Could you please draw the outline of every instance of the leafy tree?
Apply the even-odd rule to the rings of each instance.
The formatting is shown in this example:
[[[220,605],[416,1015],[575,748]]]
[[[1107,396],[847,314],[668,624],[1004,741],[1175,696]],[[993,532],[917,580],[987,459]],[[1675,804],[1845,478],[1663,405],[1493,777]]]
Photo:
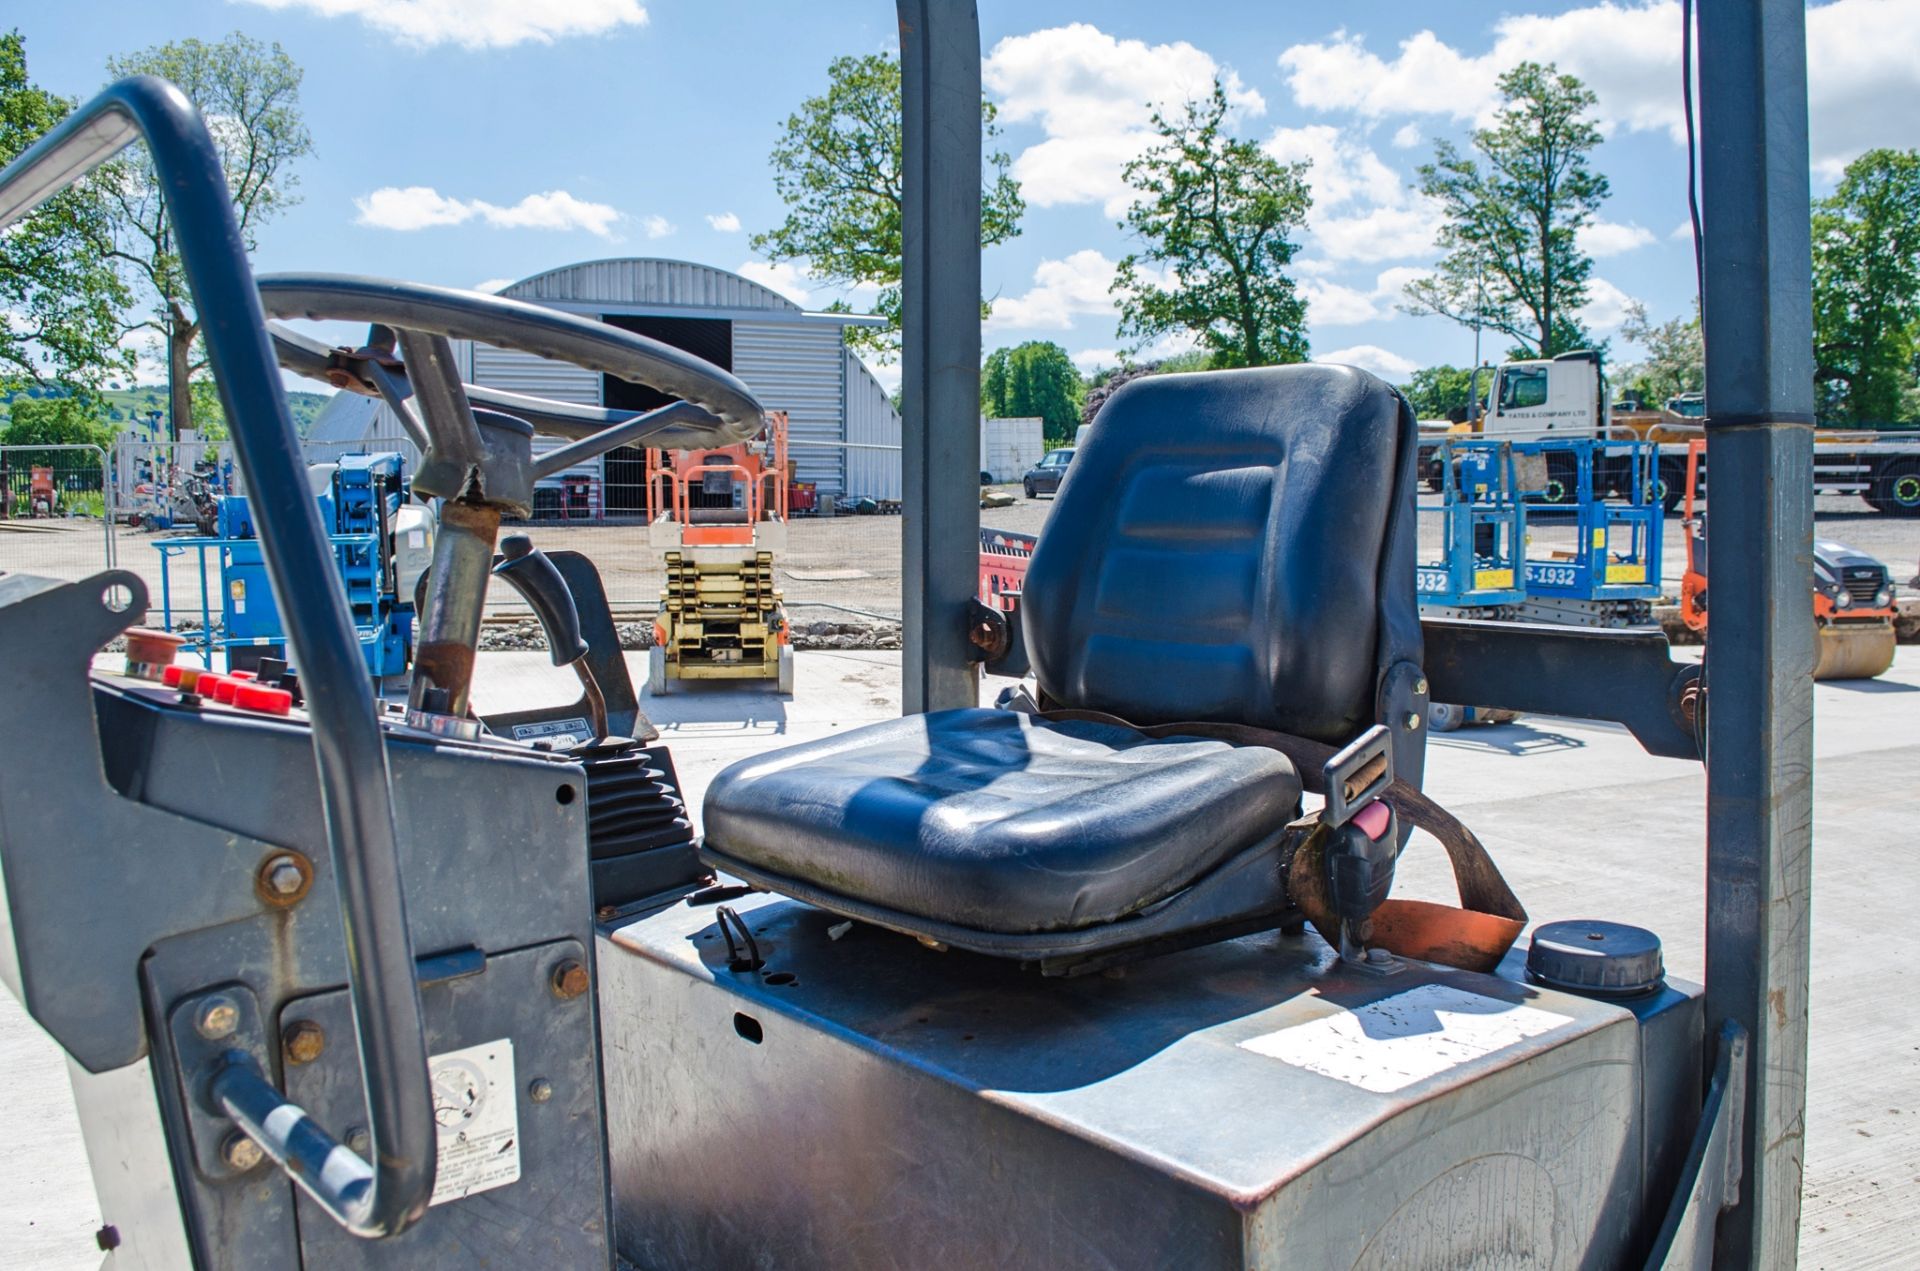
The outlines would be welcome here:
[[[1209,100],[1188,103],[1179,119],[1155,111],[1152,122],[1161,140],[1126,166],[1125,178],[1137,195],[1122,224],[1142,242],[1142,249],[1121,259],[1112,290],[1118,301],[1120,335],[1138,340],[1138,348],[1166,334],[1191,333],[1214,367],[1254,366],[1303,361],[1307,357],[1306,306],[1285,270],[1298,248],[1288,234],[1302,225],[1312,200],[1304,179],[1307,164],[1281,165],[1252,142],[1231,138],[1223,128],[1229,108],[1224,88],[1216,77]]]
[[[1479,160],[1463,154],[1448,140],[1437,142],[1434,161],[1419,168],[1419,190],[1439,205],[1445,218],[1438,242],[1446,253],[1435,274],[1407,286],[1405,310],[1416,315],[1436,315],[1501,332],[1516,341],[1515,357],[1547,357],[1592,344],[1576,316],[1587,295],[1592,259],[1578,248],[1576,236],[1609,194],[1607,178],[1592,169],[1590,158],[1603,136],[1586,115],[1598,98],[1574,76],[1560,74],[1555,67],[1525,61],[1501,76],[1497,84],[1505,100],[1492,127],[1472,134]]]
[[[297,100],[303,73],[277,43],[268,47],[236,31],[216,44],[189,38],[107,61],[112,78],[149,73],[174,82],[207,118],[217,143],[244,245],[253,250],[260,226],[297,201],[293,164],[313,149]],[[128,330],[149,330],[159,335],[170,367],[172,428],[189,427],[193,416],[192,382],[206,361],[198,342],[201,326],[181,270],[170,217],[154,170],[144,155],[111,165],[102,181],[109,192],[111,230],[106,251],[135,281],[152,308]]]
[[[991,417],[1042,417],[1048,444],[1061,444],[1072,436],[1078,422],[1087,387],[1064,348],[1049,341],[1029,341],[1013,348],[998,348],[987,358],[982,379],[982,410]]]
[[[1419,419],[1451,419],[1463,422],[1468,416],[1473,377],[1472,369],[1444,364],[1415,371],[1401,388]],[[1484,371],[1480,377],[1479,390],[1484,394],[1490,377]]]
[[[91,395],[15,399],[10,408],[10,423],[0,431],[0,446],[13,447],[95,445],[105,448],[112,443],[112,431],[103,419],[101,402]],[[98,462],[76,462],[75,452],[15,450],[6,453],[6,462],[15,474],[23,474],[34,464],[82,473],[82,484],[89,488],[98,488],[100,482]]]
[[[0,234],[0,339],[0,381],[58,381],[96,386],[112,373],[132,369],[132,354],[116,347],[121,333],[117,316],[129,297],[113,269],[101,259],[96,246],[105,223],[104,202],[90,182],[50,198],[35,213]],[[73,103],[34,86],[28,76],[24,39],[15,31],[0,35],[0,168],[13,160],[73,109]]]
[[[1658,325],[1653,325],[1643,304],[1631,303],[1621,334],[1648,351],[1645,361],[1622,368],[1616,377],[1621,389],[1630,390],[1651,406],[1657,407],[1678,394],[1704,390],[1704,344],[1697,300],[1691,317],[1673,319]]]
[[[1920,151],[1871,150],[1849,164],[1832,197],[1815,202],[1813,220],[1814,297],[1816,377],[1822,388],[1823,414],[1851,423],[1884,422],[1900,418],[1914,389],[1917,340],[1920,336]]]
[[[900,66],[894,55],[878,54],[836,57],[828,68],[829,89],[822,95],[805,99],[788,120],[770,158],[776,189],[789,208],[781,225],[751,238],[752,249],[773,262],[800,261],[811,277],[834,286],[874,285],[880,288],[873,310],[888,320],[886,328],[849,328],[849,341],[889,357],[898,347],[901,315],[903,177]],[[988,148],[983,169],[981,246],[1000,244],[1016,236],[1025,208],[1006,153]],[[995,105],[982,98],[982,125],[987,140],[998,136]],[[846,311],[845,302],[835,302],[834,310]]]

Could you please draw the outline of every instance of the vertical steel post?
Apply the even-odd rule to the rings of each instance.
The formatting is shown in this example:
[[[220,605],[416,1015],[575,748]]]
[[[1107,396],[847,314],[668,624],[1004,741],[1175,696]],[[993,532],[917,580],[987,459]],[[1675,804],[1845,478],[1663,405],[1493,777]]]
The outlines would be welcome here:
[[[903,110],[903,331],[902,436],[903,550],[903,709],[910,713],[977,705],[978,688],[966,633],[966,609],[977,588],[980,357],[981,74],[978,17],[973,0],[897,0],[901,51]]]
[[[1709,1037],[1729,1018],[1749,1030],[1754,1068],[1746,1087],[1743,1184],[1738,1204],[1719,1221],[1714,1260],[1717,1267],[1790,1267],[1797,1257],[1803,1162],[1809,958],[1813,627],[1811,599],[1813,376],[1804,0],[1704,0],[1699,28],[1708,461],[1711,483],[1711,614],[1706,657],[1710,699],[1708,718],[1707,1008]]]

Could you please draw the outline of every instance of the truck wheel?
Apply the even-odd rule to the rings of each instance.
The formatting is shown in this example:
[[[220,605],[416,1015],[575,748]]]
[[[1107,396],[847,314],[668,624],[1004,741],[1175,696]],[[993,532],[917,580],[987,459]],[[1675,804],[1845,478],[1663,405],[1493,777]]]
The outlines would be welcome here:
[[[779,648],[777,656],[777,691],[779,695],[790,696],[794,693],[795,673],[794,651],[790,645],[784,645]]]
[[[1542,495],[1543,501],[1550,504],[1568,504],[1577,501],[1578,463],[1571,455],[1547,455],[1547,483]]]
[[[1658,463],[1655,477],[1653,497],[1659,501],[1666,515],[1673,515],[1684,502],[1686,478],[1685,461],[1673,459],[1661,459]]]
[[[1885,464],[1876,475],[1876,505],[1884,505],[1885,510],[1893,515],[1920,516],[1920,460],[1908,459],[1897,459]]]
[[[656,644],[649,649],[649,675],[648,686],[650,695],[656,697],[664,696],[670,692],[670,681],[667,675],[666,661],[664,648]]]

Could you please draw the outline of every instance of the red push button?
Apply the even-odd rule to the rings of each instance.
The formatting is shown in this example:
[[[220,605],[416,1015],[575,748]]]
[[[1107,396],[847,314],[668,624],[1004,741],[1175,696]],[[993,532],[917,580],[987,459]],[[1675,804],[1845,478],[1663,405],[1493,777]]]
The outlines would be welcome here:
[[[276,715],[289,715],[292,705],[292,695],[288,691],[254,683],[242,683],[235,686],[232,698],[233,704],[238,708]]]
[[[235,692],[243,682],[228,675],[221,675],[210,694],[217,703],[233,704]],[[203,686],[200,691],[205,694],[206,690]],[[204,687],[205,676],[201,682]]]

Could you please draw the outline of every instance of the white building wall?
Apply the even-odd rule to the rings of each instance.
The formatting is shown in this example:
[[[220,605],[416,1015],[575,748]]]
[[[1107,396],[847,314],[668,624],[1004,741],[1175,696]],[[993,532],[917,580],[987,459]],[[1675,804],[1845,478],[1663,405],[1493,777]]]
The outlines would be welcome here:
[[[838,444],[843,440],[843,345],[840,327],[828,324],[760,323],[737,319],[733,326],[733,371],[758,397],[765,409],[788,412],[790,452],[799,480],[817,482],[822,493],[841,494],[846,490],[843,451]]]
[[[843,349],[846,408],[847,474],[845,492],[848,496],[898,500],[902,497],[901,439],[901,419],[884,388],[853,351]],[[874,445],[894,447],[886,451],[860,448]]]
[[[981,430],[981,467],[997,484],[1017,481],[1044,456],[1044,421],[1041,417],[983,418]]]

